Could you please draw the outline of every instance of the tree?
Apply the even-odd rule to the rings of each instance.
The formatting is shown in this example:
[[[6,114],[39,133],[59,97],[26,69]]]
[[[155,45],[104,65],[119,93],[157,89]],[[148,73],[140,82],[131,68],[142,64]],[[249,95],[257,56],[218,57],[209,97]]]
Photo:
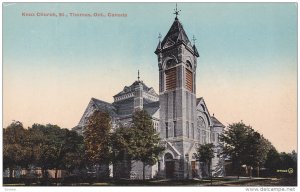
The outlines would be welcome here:
[[[269,170],[269,174],[273,175],[276,174],[276,170],[280,168],[281,161],[280,156],[280,155],[276,149],[274,148],[276,147],[272,147],[268,152],[266,160],[264,164],[265,165],[263,166]]]
[[[83,154],[83,138],[73,131],[66,129],[62,129],[56,125],[47,124],[47,125],[34,124],[27,129],[24,129],[22,123],[15,121],[5,129],[3,129],[3,155],[4,167],[8,167],[10,170],[10,177],[12,177],[12,171],[16,166],[20,166],[23,168],[27,168],[32,165],[41,167],[43,177],[46,178],[46,169],[55,169],[55,178],[57,178],[57,173],[59,169],[72,168],[83,162],[83,157],[79,156]],[[70,159],[70,157],[76,157],[76,159]]]
[[[246,149],[244,150],[248,151],[248,152],[243,161],[244,164],[248,165],[248,167],[250,167],[249,173],[251,174],[248,176],[252,177],[252,168],[257,168],[257,175],[259,178],[259,171],[261,166],[263,165],[267,158],[267,155],[269,151],[271,148],[271,143],[261,135],[257,132],[255,131],[251,128],[248,133],[248,137],[246,147]]]
[[[134,112],[133,117],[132,126],[127,128],[123,127],[119,128],[112,136],[113,145],[113,153],[116,161],[122,160],[124,157],[124,153],[129,158],[136,161],[141,161],[143,164],[143,181],[145,178],[145,167],[148,165],[154,165],[157,161],[159,155],[164,151],[164,147],[160,145],[160,139],[153,126],[152,120],[150,115],[144,110],[141,110]]]
[[[99,111],[95,111],[88,119],[87,124],[85,127],[83,135],[84,135],[85,152],[86,158],[88,161],[89,165],[103,165],[105,166],[109,164],[111,160],[110,155],[110,144],[109,146],[110,141],[111,121],[109,114],[106,112]],[[98,177],[98,172],[97,175]]]
[[[160,145],[160,138],[158,134],[156,132],[153,126],[153,123],[150,115],[144,110],[137,110],[133,115],[133,126],[134,142],[132,146],[131,147],[132,149],[130,153],[134,160],[141,161],[143,164],[143,180],[145,180],[145,169],[146,165],[154,165],[157,161],[159,155],[164,151],[164,147]]]
[[[47,179],[47,169],[55,169],[55,178],[57,178],[57,174],[58,170],[63,168],[62,159],[66,153],[65,149],[67,145],[66,144],[66,133],[67,129],[62,129],[56,125],[46,124],[48,125],[33,124],[29,130],[32,135],[30,138],[30,143],[34,146],[33,149],[34,152],[36,165],[41,167],[43,177]]]
[[[79,154],[83,145],[83,138],[74,131],[71,131],[67,129],[62,129],[56,125],[46,124],[48,125],[33,124],[31,128],[28,129],[29,135],[28,140],[28,144],[31,149],[33,158],[32,159],[32,163],[42,168],[42,173],[44,178],[47,178],[46,171],[48,169],[55,169],[55,178],[57,178],[58,170],[60,169],[71,168],[77,166],[76,162],[77,163],[83,161],[83,158]],[[71,161],[70,156],[76,157],[77,158]]]
[[[242,122],[240,122],[236,123],[230,124],[224,132],[224,133],[220,135],[220,141],[224,143],[223,152],[225,154],[229,156],[232,160],[233,164],[238,170],[237,169],[238,175],[238,179],[240,175],[240,167],[242,164],[243,157],[245,160],[245,158],[247,154],[246,148],[247,142],[247,134],[249,131],[249,127],[247,126]]]
[[[3,164],[4,168],[9,168],[10,178],[13,176],[13,169],[19,166],[23,167],[27,167],[28,164],[30,160],[29,157],[29,151],[25,144],[26,132],[26,131],[23,127],[22,123],[18,121],[13,121],[7,128],[3,129]]]
[[[250,173],[250,178],[252,175],[251,168],[256,167],[258,171],[258,177],[259,175],[259,167],[266,161],[268,152],[271,148],[271,143],[267,140],[260,134],[254,130],[251,126],[247,126],[242,122],[236,123],[230,124],[223,134],[221,135],[220,140],[224,142],[224,146],[223,153],[231,157],[233,163],[237,163],[238,173],[238,178],[240,174],[240,167],[243,163],[248,168]]]
[[[70,171],[71,171],[77,168],[80,169],[84,167],[86,162],[84,157],[85,151],[83,136],[77,134],[77,132],[68,130],[67,132],[66,143],[66,150],[65,148],[66,153],[63,158],[62,160],[64,167]]]
[[[124,127],[121,125],[120,124],[117,130],[113,133],[111,135],[110,143],[112,150],[111,159],[112,157],[112,162],[116,163],[117,162],[123,161],[126,154],[127,155],[134,154],[135,151],[133,150],[135,149],[133,145],[135,137],[134,136],[135,133],[133,128],[131,127]]]
[[[212,184],[212,177],[211,162],[213,157],[214,159],[214,145],[211,143],[207,144],[199,145],[199,147],[197,149],[197,159],[199,159],[199,161],[203,162],[208,166],[209,174],[211,181],[211,186]]]
[[[286,170],[291,169],[294,171],[291,173],[289,173],[295,176],[297,175],[296,170],[297,172],[297,153],[294,151],[292,151],[292,153],[281,152],[280,155],[280,169]]]

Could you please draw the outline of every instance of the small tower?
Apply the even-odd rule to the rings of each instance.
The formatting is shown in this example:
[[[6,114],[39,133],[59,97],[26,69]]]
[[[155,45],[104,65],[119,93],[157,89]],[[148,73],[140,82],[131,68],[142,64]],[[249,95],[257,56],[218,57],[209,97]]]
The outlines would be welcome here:
[[[134,82],[134,111],[138,110],[142,110],[143,108],[143,86],[141,80],[140,82],[139,69],[138,72],[138,80]]]
[[[166,170],[164,175],[168,178],[186,178],[190,177],[189,163],[191,158],[188,153],[193,146],[195,142],[196,112],[196,83],[195,79],[196,77],[197,57],[199,57],[196,47],[192,45],[183,27],[178,18],[179,12],[176,5],[175,13],[176,17],[172,25],[167,34],[161,42],[160,38],[155,54],[158,56],[159,78],[159,89],[160,111],[160,137],[166,142],[166,146],[170,146],[170,151],[175,151],[164,155],[161,169]]]

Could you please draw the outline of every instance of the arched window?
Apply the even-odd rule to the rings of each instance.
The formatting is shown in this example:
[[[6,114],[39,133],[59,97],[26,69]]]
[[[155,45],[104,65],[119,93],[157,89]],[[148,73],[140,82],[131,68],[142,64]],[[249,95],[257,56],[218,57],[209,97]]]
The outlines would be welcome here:
[[[186,62],[187,69],[188,68],[192,70],[192,65],[190,61],[188,59]]]
[[[168,160],[173,160],[173,158],[172,154],[168,153],[166,153],[164,157],[165,161]]]
[[[197,119],[197,127],[200,128],[205,128],[206,126],[204,119],[200,116],[198,116]]]
[[[166,64],[166,67],[167,69],[172,67],[176,65],[176,63],[175,59],[169,59]]]

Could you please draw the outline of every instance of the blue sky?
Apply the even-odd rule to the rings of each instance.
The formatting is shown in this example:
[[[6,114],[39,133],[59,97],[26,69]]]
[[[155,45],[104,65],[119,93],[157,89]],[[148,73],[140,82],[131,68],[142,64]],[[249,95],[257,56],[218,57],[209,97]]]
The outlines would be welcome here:
[[[140,69],[142,78],[147,85],[152,86],[158,91],[158,72],[157,59],[154,51],[158,42],[158,34],[166,35],[174,19],[174,3],[19,3],[3,7],[3,69],[4,127],[14,119],[19,120],[29,126],[34,123],[51,123],[70,128],[77,124],[90,98],[95,97],[112,103],[112,96],[136,79],[138,69]],[[279,150],[296,149],[297,96],[297,5],[293,3],[177,3],[181,10],[179,18],[190,39],[195,35],[197,48],[200,54],[197,71],[197,97],[203,96],[211,111],[225,124],[243,120],[262,133],[279,147],[282,140],[292,137],[290,145]],[[24,17],[21,12],[90,13],[127,13],[126,18],[69,17]],[[287,138],[281,138],[284,130]],[[273,134],[275,128],[277,134]]]

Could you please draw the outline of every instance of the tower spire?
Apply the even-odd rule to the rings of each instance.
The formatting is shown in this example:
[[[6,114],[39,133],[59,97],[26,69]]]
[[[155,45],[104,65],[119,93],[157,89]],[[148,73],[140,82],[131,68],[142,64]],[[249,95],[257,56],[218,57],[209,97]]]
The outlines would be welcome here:
[[[139,70],[138,71],[138,81],[140,81],[140,77]]]
[[[195,45],[195,41],[197,40],[194,35],[193,36],[192,40],[194,45]]]
[[[159,53],[157,52],[161,51],[162,47],[161,49],[161,40],[162,36],[160,32],[158,37],[159,41],[159,42],[157,47],[155,53]]]
[[[178,17],[176,17],[180,14],[178,13],[182,10],[178,10],[177,7],[177,2],[176,5],[176,9],[174,9],[174,14],[176,15],[175,20],[178,20]]]

